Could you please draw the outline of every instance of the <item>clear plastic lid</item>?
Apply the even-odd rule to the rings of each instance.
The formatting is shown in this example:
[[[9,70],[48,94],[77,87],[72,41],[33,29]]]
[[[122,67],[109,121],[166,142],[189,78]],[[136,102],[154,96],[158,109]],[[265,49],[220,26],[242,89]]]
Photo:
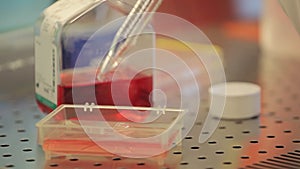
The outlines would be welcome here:
[[[51,113],[36,124],[38,131],[38,143],[43,146],[44,150],[48,156],[52,154],[66,154],[89,155],[100,155],[109,156],[112,154],[128,157],[150,157],[164,153],[172,148],[180,142],[182,123],[182,118],[184,111],[179,109],[156,108],[150,107],[138,107],[116,106],[73,105],[61,105]]]

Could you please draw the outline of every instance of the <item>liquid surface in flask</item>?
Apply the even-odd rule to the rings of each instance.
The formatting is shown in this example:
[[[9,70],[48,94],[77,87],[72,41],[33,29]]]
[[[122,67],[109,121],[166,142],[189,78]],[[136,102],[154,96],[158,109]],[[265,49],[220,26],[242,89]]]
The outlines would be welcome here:
[[[151,92],[153,88],[153,75],[145,73],[146,74],[140,73],[130,79],[128,75],[132,73],[130,69],[126,69],[118,72],[114,71],[107,72],[102,80],[91,80],[94,75],[94,70],[90,69],[89,70],[81,71],[76,73],[76,77],[74,79],[73,71],[63,71],[60,76],[61,80],[61,84],[58,87],[58,105],[65,104],[80,104],[91,103],[96,101],[98,105],[106,105],[129,106],[139,106],[150,107],[152,103]],[[111,114],[111,116],[105,116],[106,120],[111,120],[128,121],[127,119],[117,112]],[[38,104],[41,110],[47,113],[51,113],[52,109],[38,101]],[[139,114],[136,114],[136,117],[129,117],[131,119],[141,120],[145,118]],[[117,75],[118,79],[112,78]],[[131,116],[135,116],[134,114]]]

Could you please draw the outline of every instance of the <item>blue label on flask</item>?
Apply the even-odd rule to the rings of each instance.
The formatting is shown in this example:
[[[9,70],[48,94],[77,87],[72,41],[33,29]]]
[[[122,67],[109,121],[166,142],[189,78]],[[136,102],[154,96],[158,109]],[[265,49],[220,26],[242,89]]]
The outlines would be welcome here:
[[[62,68],[64,69],[68,69],[76,67],[84,67],[89,66],[92,64],[93,60],[95,60],[103,58],[106,54],[113,40],[116,31],[112,31],[105,34],[101,34],[97,33],[97,34],[93,36],[97,36],[95,39],[95,37],[90,40],[89,40],[92,35],[79,35],[75,35],[68,37],[64,37],[62,49]],[[85,57],[84,55],[85,60],[80,62],[76,64],[77,59],[83,47],[89,51],[90,52],[85,52]]]

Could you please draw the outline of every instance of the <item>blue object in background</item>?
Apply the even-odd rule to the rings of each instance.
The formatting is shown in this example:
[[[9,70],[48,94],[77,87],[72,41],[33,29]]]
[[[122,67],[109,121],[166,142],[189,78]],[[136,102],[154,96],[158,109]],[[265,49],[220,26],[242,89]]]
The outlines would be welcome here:
[[[94,59],[100,59],[104,57],[102,56],[105,56],[109,49],[117,30],[115,27],[115,30],[110,31],[112,32],[100,33],[93,35],[91,32],[91,35],[84,35],[86,36],[76,34],[71,36],[65,37],[67,36],[63,36],[62,51],[62,68],[64,69],[68,69],[76,67],[74,66],[81,67],[90,66]],[[84,62],[82,59],[80,63],[76,63],[79,55],[84,45],[86,45],[85,47],[86,51],[84,54],[85,59]],[[91,36],[94,36],[94,38],[90,39]]]
[[[40,15],[43,10],[54,2],[56,0],[2,0],[0,6],[0,32],[10,31],[11,30],[27,26],[33,25],[36,21]]]
[[[239,19],[246,20],[244,19],[253,20],[258,20],[259,16],[260,17],[262,9],[262,0],[234,0],[235,13],[235,17],[236,15],[237,19]]]
[[[100,60],[106,55],[109,50],[115,36],[123,21],[124,20],[116,20],[116,22],[113,22],[104,26],[94,27],[83,26],[78,28],[74,27],[72,32],[68,28],[65,33],[62,34],[62,69],[71,69],[77,67],[77,68],[91,66],[98,66]],[[85,58],[78,61],[78,57],[83,48],[84,53],[80,54]]]

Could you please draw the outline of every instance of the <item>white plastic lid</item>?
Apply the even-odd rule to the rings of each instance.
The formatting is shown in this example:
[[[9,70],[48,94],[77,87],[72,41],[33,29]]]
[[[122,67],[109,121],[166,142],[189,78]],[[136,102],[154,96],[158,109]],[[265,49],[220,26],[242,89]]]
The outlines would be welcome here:
[[[240,82],[227,82],[229,83],[224,83],[215,85],[210,88],[209,91],[210,95],[213,96],[214,101],[217,102],[222,102],[225,96],[225,104],[223,114],[219,112],[216,112],[212,111],[211,113],[215,116],[219,118],[228,119],[242,119],[254,117],[259,115],[260,114],[261,106],[261,91],[260,86],[257,85],[252,83]],[[224,94],[224,86],[226,91]],[[222,115],[222,117],[219,116]]]

